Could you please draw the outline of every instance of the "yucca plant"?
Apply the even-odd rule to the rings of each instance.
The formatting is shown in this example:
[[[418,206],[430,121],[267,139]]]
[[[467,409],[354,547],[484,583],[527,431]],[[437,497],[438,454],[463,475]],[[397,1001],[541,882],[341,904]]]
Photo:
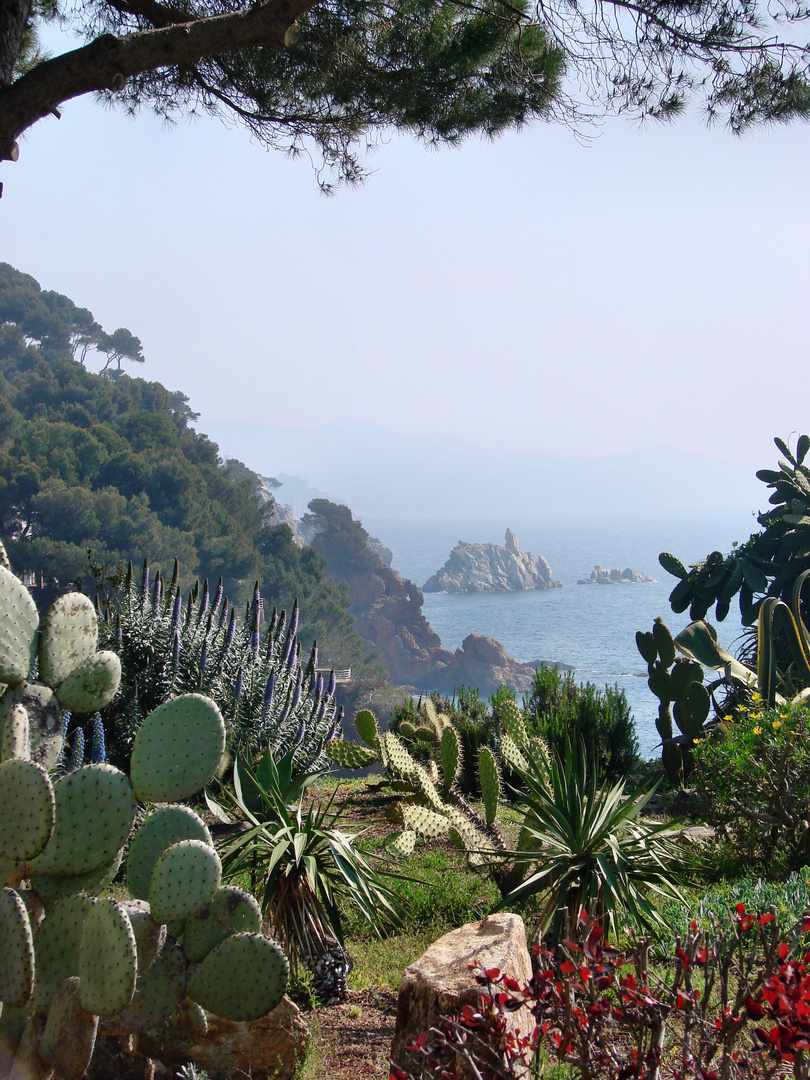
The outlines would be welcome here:
[[[647,824],[638,820],[655,787],[632,799],[625,796],[625,781],[600,789],[595,771],[589,773],[583,748],[570,742],[564,756],[554,754],[541,766],[529,753],[530,768],[519,771],[525,787],[515,793],[526,814],[518,850],[513,854],[517,865],[529,866],[529,875],[502,900],[501,909],[524,903],[535,913],[541,930],[560,936],[563,910],[577,912],[585,908],[607,928],[616,931],[624,919],[648,929],[667,926],[651,898],[656,894],[663,898],[683,900],[680,887],[686,868],[683,852],[677,847],[667,826]]]
[[[290,752],[277,762],[269,749],[254,769],[243,756],[236,759],[233,772],[233,792],[223,786],[219,801],[206,793],[209,809],[223,824],[241,824],[244,831],[234,840],[224,842],[222,855],[223,877],[231,880],[249,876],[269,927],[288,951],[293,966],[301,965],[314,971],[313,988],[323,1001],[340,996],[352,961],[345,950],[342,906],[353,903],[377,933],[402,923],[399,898],[385,879],[403,875],[374,868],[356,846],[357,835],[338,827],[342,807],[334,807],[337,787],[325,804],[314,802],[304,810],[304,793],[316,777],[294,775]]]
[[[277,759],[292,751],[293,772],[300,775],[322,771],[329,767],[324,744],[339,733],[342,712],[335,701],[335,672],[325,678],[318,668],[317,642],[304,663],[297,636],[298,608],[297,601],[288,621],[284,612],[273,611],[268,624],[264,625],[263,604],[257,584],[241,620],[223,592],[221,579],[212,596],[207,582],[195,585],[184,602],[178,584],[179,569],[176,559],[172,578],[165,583],[158,572],[151,581],[147,562],[138,583],[130,565],[122,587],[111,591],[99,614],[101,642],[119,655],[122,665],[121,692],[104,713],[110,759],[124,768],[141,719],[161,703],[181,693],[200,692],[212,698],[221,710],[228,726],[229,752],[255,754],[270,746]]]

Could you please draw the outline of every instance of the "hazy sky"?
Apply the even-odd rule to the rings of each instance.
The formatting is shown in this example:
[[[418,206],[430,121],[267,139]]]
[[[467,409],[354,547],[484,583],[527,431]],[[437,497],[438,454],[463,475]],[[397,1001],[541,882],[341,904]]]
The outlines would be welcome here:
[[[429,152],[408,139],[394,138],[373,157],[374,174],[362,188],[321,197],[309,162],[267,153],[242,132],[205,120],[166,131],[148,115],[133,121],[84,100],[67,104],[61,120],[43,120],[22,143],[19,163],[1,169],[0,257],[89,308],[109,331],[122,324],[141,337],[148,363],[139,373],[186,392],[205,422],[241,419],[307,426],[342,417],[368,418],[396,431],[460,434],[482,446],[594,455],[651,447],[677,447],[765,466],[776,457],[770,438],[806,429],[809,239],[806,195],[810,148],[806,125],[763,131],[739,140],[690,118],[669,127],[638,128],[617,119],[588,147],[563,128],[540,125],[492,143],[471,142],[456,151]]]

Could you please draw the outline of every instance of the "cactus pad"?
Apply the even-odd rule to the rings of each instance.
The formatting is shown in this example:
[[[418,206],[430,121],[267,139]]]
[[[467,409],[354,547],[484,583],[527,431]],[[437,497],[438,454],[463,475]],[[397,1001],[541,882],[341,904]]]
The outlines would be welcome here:
[[[385,748],[388,761],[388,768],[398,776],[404,778],[409,778],[414,770],[415,762],[413,758],[399,739],[391,732],[385,732],[380,741]]]
[[[84,919],[79,953],[80,1001],[85,1011],[111,1017],[126,1008],[132,999],[135,987],[137,968],[136,941],[129,918],[121,905],[109,900],[99,900],[87,913]]]
[[[41,875],[33,879],[36,895],[47,904],[82,893],[92,896],[98,895],[112,882],[122,862],[123,851],[119,850],[111,863],[85,874],[71,875]]]
[[[39,618],[35,604],[27,589],[10,570],[0,565],[0,682],[13,686],[19,685],[26,680],[33,665],[36,653],[36,640]]]
[[[10,759],[30,760],[30,734],[28,712],[20,702],[13,704],[3,720],[0,736],[0,762]]]
[[[503,761],[509,768],[522,773],[527,773],[529,769],[529,764],[527,760],[512,737],[505,732],[501,734],[500,750]]]
[[[526,745],[528,738],[528,734],[522,712],[515,701],[509,700],[502,705],[500,719],[502,730],[507,733],[519,748]]]
[[[46,772],[41,766],[33,762],[17,759],[11,759],[0,764],[0,849],[0,855],[19,861],[30,859],[45,849],[54,828],[55,803],[54,790]]]
[[[113,1021],[116,1030],[127,1032],[147,1031],[164,1023],[171,1017],[185,996],[188,977],[188,964],[182,949],[174,942],[168,941],[149,971],[139,974],[132,1003]]]
[[[458,735],[454,727],[450,726],[443,731],[440,746],[443,786],[447,789],[451,788],[457,779],[461,760],[461,749]]]
[[[355,721],[355,726],[358,734],[363,741],[369,747],[376,750],[378,739],[378,729],[376,719],[370,710],[361,710],[356,714]]]
[[[338,739],[328,741],[326,748],[328,755],[334,763],[343,768],[357,769],[367,767],[380,759],[377,751],[361,745]]]
[[[132,896],[142,900],[148,899],[152,874],[155,864],[163,852],[172,845],[185,840],[199,840],[209,846],[213,844],[208,828],[194,811],[187,807],[179,805],[165,805],[149,815],[133,837],[127,861],[127,885]]]
[[[280,1002],[287,988],[289,977],[289,963],[283,951],[276,942],[260,934],[250,933],[238,933],[227,938],[206,956],[190,975],[187,996],[209,1011],[231,1021],[250,1021],[266,1015]]]
[[[117,655],[109,650],[96,653],[73,671],[56,689],[56,695],[60,705],[64,709],[79,713],[91,713],[101,709],[113,699],[119,688],[121,676],[121,664]]]
[[[238,932],[258,933],[261,929],[262,918],[259,904],[251,894],[237,887],[227,886],[219,888],[212,901],[205,908],[186,919],[183,936],[183,949],[190,962],[199,962],[226,937]]]
[[[385,846],[394,855],[402,858],[410,856],[413,852],[415,846],[416,834],[411,830],[406,829],[388,838]]]
[[[149,970],[163,949],[167,936],[167,928],[153,919],[147,902],[138,899],[120,902],[129,919],[135,938],[138,964],[137,969],[139,979]]]
[[[399,810],[405,829],[426,837],[434,838],[447,833],[449,822],[445,816],[426,807],[407,803],[400,803]]]
[[[170,700],[153,711],[140,727],[134,744],[130,769],[132,783],[139,797],[145,802],[168,802],[188,797],[198,792],[213,778],[220,764],[225,748],[225,725],[219,709],[211,699],[198,694],[188,694]]]
[[[192,1043],[197,1043],[203,1040],[208,1032],[208,1023],[205,1011],[201,1006],[185,997],[167,1022],[171,1033],[170,1038]]]
[[[58,779],[54,785],[56,819],[54,828],[45,850],[28,864],[29,876],[56,874],[61,876],[84,874],[110,864],[127,839],[134,819],[136,806],[134,794],[127,776],[110,765],[88,765],[69,773]]]
[[[62,730],[62,713],[57,700],[51,689],[43,685],[34,683],[25,683],[17,687],[9,689],[0,701],[0,726],[5,726],[6,719],[15,706],[20,704],[25,708],[28,715],[30,743],[30,758],[49,771],[56,764],[63,745]]]
[[[159,922],[178,922],[203,909],[213,898],[220,885],[221,877],[221,863],[215,849],[199,840],[186,840],[175,844],[162,853],[153,870],[149,894],[149,902],[153,918]]]
[[[486,819],[488,823],[494,822],[497,816],[498,804],[500,796],[500,775],[494,755],[489,747],[482,747],[479,752],[478,759],[479,778]]]
[[[98,901],[87,896],[74,896],[55,903],[48,911],[46,918],[37,927],[34,938],[36,961],[36,982],[33,1001],[35,1011],[40,1014],[47,1014],[54,995],[65,979],[79,974],[79,955],[82,929],[85,917]]]
[[[61,984],[53,998],[44,1028],[38,1044],[38,1051],[43,1060],[65,1080],[76,1080],[85,1075],[93,1055],[98,1027],[98,1016],[84,1011],[80,999],[80,979],[74,975]]]
[[[25,1005],[30,999],[34,984],[34,955],[33,936],[27,909],[21,897],[14,889],[6,888],[0,890],[0,955],[2,959],[0,966],[0,1002],[15,1006]]]
[[[38,678],[49,687],[54,688],[65,681],[75,670],[85,664],[95,654],[98,643],[98,622],[93,603],[82,593],[74,592],[59,597],[53,604],[43,620],[38,656]]]

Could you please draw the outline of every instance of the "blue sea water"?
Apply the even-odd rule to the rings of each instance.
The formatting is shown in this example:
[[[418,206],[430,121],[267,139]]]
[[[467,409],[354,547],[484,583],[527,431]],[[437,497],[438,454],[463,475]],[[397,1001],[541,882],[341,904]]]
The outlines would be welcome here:
[[[393,567],[420,586],[443,565],[457,541],[503,543],[506,526],[516,531],[522,550],[545,556],[556,579],[563,583],[562,589],[476,595],[425,594],[424,613],[446,648],[456,649],[470,632],[486,634],[502,642],[511,656],[522,662],[541,660],[562,662],[574,666],[577,681],[620,686],[625,691],[634,716],[643,757],[658,756],[658,737],[654,723],[658,703],[647,687],[646,667],[635,646],[636,630],[651,629],[654,618],[660,614],[674,634],[689,622],[688,615],[674,616],[667,601],[676,581],[658,565],[658,553],[672,550],[685,564],[702,558],[712,550],[730,551],[732,541],[744,541],[757,526],[750,512],[741,511],[738,516],[711,520],[602,521],[544,520],[528,517],[522,520],[362,517],[364,526],[393,550]],[[655,577],[654,583],[633,585],[579,586],[578,579],[587,578],[597,562],[608,567],[631,567]],[[720,643],[733,650],[739,642],[741,631],[738,611],[735,606],[718,628]]]

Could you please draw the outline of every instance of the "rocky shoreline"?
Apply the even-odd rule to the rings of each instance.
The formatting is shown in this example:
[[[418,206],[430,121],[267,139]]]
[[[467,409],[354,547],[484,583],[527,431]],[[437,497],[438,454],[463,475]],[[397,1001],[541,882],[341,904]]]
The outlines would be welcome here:
[[[588,579],[580,579],[576,584],[583,585],[603,585],[648,583],[656,581],[652,577],[638,570],[627,568],[617,568],[609,569],[598,563]]]

